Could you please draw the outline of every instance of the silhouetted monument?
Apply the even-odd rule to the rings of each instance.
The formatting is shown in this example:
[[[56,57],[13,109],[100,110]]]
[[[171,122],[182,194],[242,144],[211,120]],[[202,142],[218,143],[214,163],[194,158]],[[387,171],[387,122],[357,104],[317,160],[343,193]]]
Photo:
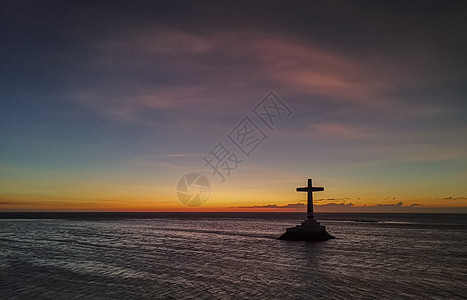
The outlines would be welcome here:
[[[313,192],[324,191],[324,187],[312,187],[312,180],[308,178],[308,183],[307,187],[303,187],[297,188],[297,192],[307,192],[307,213],[305,221],[295,227],[287,228],[286,232],[278,238],[284,240],[294,240],[317,241],[322,241],[327,240],[335,238],[325,231],[325,226],[321,226],[319,222],[314,219],[313,210]]]

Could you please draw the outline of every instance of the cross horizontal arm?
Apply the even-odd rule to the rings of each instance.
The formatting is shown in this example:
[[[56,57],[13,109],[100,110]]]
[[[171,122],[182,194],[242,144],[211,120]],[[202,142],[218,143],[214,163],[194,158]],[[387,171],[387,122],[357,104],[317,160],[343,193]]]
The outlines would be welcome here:
[[[311,189],[307,187],[300,187],[302,188],[297,188],[296,191],[299,192],[307,192],[311,190],[312,192],[319,191],[324,191],[324,187],[312,187]]]

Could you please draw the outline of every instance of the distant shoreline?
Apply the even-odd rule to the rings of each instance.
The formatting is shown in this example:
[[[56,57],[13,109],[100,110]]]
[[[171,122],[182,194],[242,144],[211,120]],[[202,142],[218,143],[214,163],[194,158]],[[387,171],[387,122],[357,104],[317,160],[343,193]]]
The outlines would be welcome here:
[[[280,219],[294,219],[302,217],[305,213],[303,212],[0,212],[0,219],[136,219],[167,218],[234,218],[238,217],[245,218],[261,218],[268,219],[280,216]],[[465,212],[455,213],[450,212],[446,213],[423,212],[419,213],[397,212],[392,213],[380,212],[320,212],[315,214],[317,219],[326,220],[333,220],[336,216],[343,217],[355,218],[352,220],[363,222],[372,222],[375,220],[364,220],[356,216],[381,216],[414,215],[467,215]]]

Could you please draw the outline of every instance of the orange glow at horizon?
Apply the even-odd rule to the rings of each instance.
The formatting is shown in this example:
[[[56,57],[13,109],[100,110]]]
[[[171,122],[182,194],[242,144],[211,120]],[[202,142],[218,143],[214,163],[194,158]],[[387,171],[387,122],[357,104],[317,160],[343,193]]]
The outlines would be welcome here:
[[[174,195],[165,195],[165,197],[138,197],[114,199],[94,198],[77,198],[57,196],[31,195],[5,195],[1,195],[0,212],[17,211],[77,211],[90,212],[94,211],[119,212],[306,212],[305,201],[297,201],[295,197],[281,201],[270,201],[272,196],[261,199],[252,200],[234,201],[228,197],[222,200],[218,198],[210,199],[202,206],[193,208],[185,206],[177,200]],[[463,212],[467,212],[467,199],[460,198],[407,200],[381,201],[374,200],[370,201],[351,199],[344,202],[337,202],[318,198],[315,202],[315,212],[369,212],[382,211],[395,212],[426,211],[434,212],[438,209],[442,211],[459,209]]]

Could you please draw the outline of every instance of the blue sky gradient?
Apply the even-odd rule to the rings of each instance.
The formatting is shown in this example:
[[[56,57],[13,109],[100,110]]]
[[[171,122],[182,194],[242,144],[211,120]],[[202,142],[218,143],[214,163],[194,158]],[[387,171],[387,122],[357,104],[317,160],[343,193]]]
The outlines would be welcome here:
[[[356,207],[403,203],[405,207],[416,203],[423,207],[450,207],[453,212],[467,208],[467,117],[466,86],[467,72],[466,7],[462,1],[392,1],[388,2],[298,1],[292,3],[277,1],[214,1],[134,2],[116,1],[109,5],[99,1],[59,2],[5,1],[2,5],[0,148],[1,210],[183,210],[174,193],[179,177],[192,171],[205,173],[214,188],[205,209],[228,210],[234,207],[262,206],[270,204],[285,205],[305,200],[293,190],[310,176],[326,188],[321,204],[352,204]],[[245,116],[253,116],[251,109],[273,90],[293,111],[292,116],[278,123],[276,132],[267,131],[268,139],[222,184],[201,159]]]

